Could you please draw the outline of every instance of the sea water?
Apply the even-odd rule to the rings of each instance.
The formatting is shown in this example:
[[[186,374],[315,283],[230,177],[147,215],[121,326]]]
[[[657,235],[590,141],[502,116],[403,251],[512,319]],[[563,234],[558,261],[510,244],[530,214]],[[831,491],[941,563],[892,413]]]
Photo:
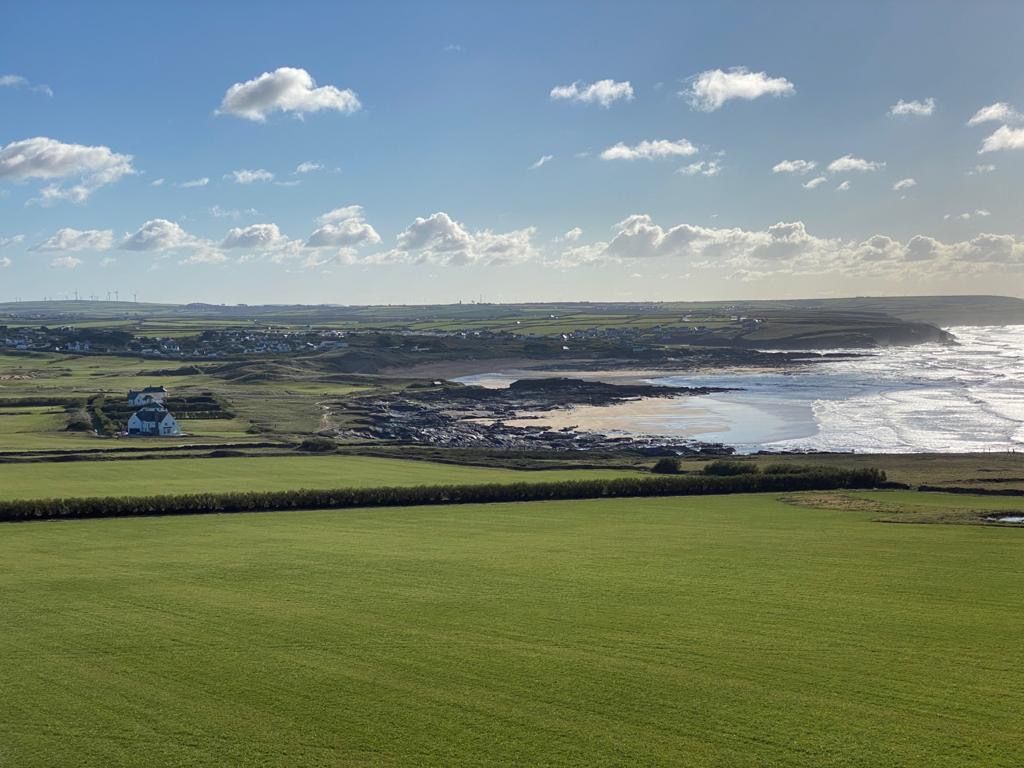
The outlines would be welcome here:
[[[570,420],[577,428],[632,434],[679,436],[731,445],[741,452],[764,450],[811,450],[868,452],[972,452],[1024,450],[1024,326],[949,327],[959,343],[953,345],[931,344],[875,350],[829,350],[853,353],[858,357],[795,366],[785,371],[721,371],[710,375],[666,374],[647,379],[658,385],[735,387],[741,390],[698,397],[658,399],[601,408],[575,408],[558,423]],[[493,385],[502,378],[481,376],[468,378]]]

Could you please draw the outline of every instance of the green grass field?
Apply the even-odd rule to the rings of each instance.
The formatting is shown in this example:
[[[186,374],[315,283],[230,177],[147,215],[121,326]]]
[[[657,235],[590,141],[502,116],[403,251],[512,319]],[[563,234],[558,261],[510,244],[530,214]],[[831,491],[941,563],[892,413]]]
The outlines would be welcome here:
[[[6,499],[67,497],[144,496],[205,492],[249,491],[455,484],[478,484],[496,482],[535,482],[614,477],[629,473],[621,470],[553,470],[527,471],[360,456],[295,455],[291,456],[238,457],[212,459],[120,460],[65,463],[61,462],[16,463],[0,464],[0,495]]]
[[[0,691],[0,766],[389,766],[393,765],[764,766],[1020,766],[1024,761],[1019,705],[1024,678],[1018,650],[1024,626],[1024,531],[978,527],[873,523],[865,513],[804,509],[764,496],[731,496],[15,524],[0,528]]]

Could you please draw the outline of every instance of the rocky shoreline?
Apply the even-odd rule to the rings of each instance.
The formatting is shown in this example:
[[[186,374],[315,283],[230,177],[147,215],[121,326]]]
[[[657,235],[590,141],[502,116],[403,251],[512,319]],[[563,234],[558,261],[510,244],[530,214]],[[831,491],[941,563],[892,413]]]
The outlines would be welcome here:
[[[520,414],[558,410],[580,405],[607,406],[644,398],[668,398],[698,396],[730,390],[724,388],[702,387],[671,387],[642,384],[615,384],[566,378],[520,379],[505,389],[448,385],[411,387],[394,394],[364,398],[357,401],[359,427],[327,429],[320,433],[348,440],[382,440],[444,447],[519,450],[637,451],[649,455],[730,455],[734,449],[722,444],[668,437],[618,436],[577,430],[571,427],[553,430],[539,423],[535,426],[512,426],[505,421],[521,418]]]

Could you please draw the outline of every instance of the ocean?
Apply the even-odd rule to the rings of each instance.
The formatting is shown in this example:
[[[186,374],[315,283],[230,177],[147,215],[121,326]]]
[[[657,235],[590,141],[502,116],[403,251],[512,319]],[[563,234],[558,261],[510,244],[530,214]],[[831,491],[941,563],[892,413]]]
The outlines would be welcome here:
[[[734,387],[740,390],[699,397],[652,399],[607,407],[579,407],[541,415],[554,428],[569,426],[615,434],[679,436],[734,446],[740,454],[763,450],[809,450],[855,452],[975,452],[1024,450],[1024,326],[949,327],[959,343],[951,346],[934,344],[887,348],[865,354],[863,350],[829,350],[862,354],[855,358],[798,366],[785,371],[723,371],[708,375],[662,373],[645,379],[659,385]],[[520,376],[509,373],[467,377],[463,381],[500,387]],[[610,372],[600,377],[612,381],[622,374]]]

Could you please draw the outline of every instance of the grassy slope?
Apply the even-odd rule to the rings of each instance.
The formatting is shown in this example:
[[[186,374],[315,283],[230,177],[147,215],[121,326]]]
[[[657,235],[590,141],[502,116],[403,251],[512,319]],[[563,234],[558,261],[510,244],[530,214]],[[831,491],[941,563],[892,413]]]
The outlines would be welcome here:
[[[205,492],[281,490],[285,489],[396,486],[435,484],[546,481],[620,476],[627,473],[615,470],[558,470],[524,471],[357,456],[306,456],[299,455],[214,459],[132,460],[67,463],[42,463],[0,464],[0,488],[5,499],[28,498],[144,495]]]
[[[956,766],[1019,766],[1024,760],[1016,698],[1024,683],[1016,652],[1024,625],[1024,535],[1018,530],[871,524],[865,514],[809,510],[749,497],[603,501],[10,525],[0,535],[0,587],[5,603],[0,626],[0,686],[7,702],[0,723],[0,763],[23,766],[416,765]]]

